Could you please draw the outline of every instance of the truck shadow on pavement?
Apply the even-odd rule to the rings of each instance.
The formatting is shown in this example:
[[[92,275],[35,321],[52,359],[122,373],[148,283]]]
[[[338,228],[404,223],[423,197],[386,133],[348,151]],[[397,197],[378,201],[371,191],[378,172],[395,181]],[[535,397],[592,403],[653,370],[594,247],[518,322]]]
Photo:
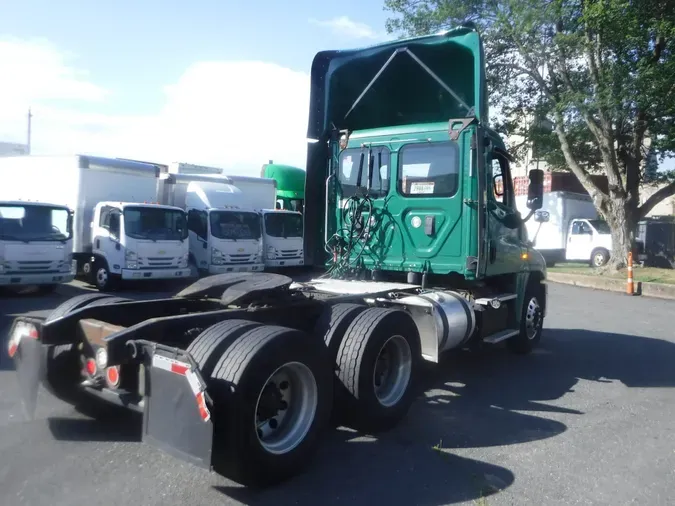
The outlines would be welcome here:
[[[235,486],[216,486],[219,491],[246,504],[279,505],[279,494],[293,498],[293,504],[398,504],[439,505],[481,499],[509,487],[516,479],[512,471],[506,468],[453,454],[452,450],[521,444],[551,438],[566,431],[568,426],[557,420],[584,415],[581,411],[566,407],[565,395],[573,391],[579,379],[603,383],[617,381],[628,387],[675,387],[675,343],[657,339],[577,329],[545,329],[540,349],[528,357],[515,356],[498,346],[476,353],[460,352],[449,355],[437,366],[425,367],[420,394],[409,415],[397,428],[374,439],[342,429],[336,430],[322,447],[310,470],[274,490],[258,492]]]

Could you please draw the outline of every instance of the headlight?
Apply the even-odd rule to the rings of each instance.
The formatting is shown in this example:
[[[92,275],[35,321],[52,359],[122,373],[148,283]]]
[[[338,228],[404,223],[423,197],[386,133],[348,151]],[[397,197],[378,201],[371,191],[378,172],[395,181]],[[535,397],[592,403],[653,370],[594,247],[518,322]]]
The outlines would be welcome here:
[[[126,250],[125,255],[125,264],[127,269],[138,269],[138,258],[136,252],[130,250]]]
[[[187,253],[180,257],[179,262],[178,264],[180,268],[184,268],[188,266],[188,260],[189,254]]]
[[[276,257],[276,250],[273,246],[269,246],[267,249],[267,259],[272,260],[274,260]]]
[[[225,254],[216,248],[212,247],[211,252],[212,257],[211,258],[212,264],[219,265],[225,264]]]

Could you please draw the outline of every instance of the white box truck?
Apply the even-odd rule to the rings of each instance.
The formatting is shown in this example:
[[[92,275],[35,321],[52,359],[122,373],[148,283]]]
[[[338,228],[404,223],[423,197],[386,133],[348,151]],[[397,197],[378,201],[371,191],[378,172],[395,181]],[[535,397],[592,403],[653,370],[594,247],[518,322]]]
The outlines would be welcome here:
[[[276,181],[272,179],[233,175],[227,175],[226,177],[231,184],[240,189],[245,196],[248,206],[258,210],[263,216],[263,233],[265,252],[265,267],[285,267],[300,266],[304,264],[303,236],[304,225],[302,213],[295,211],[276,209]]]
[[[152,203],[156,199],[159,171],[159,167],[151,164],[83,155],[47,156],[30,156],[0,158],[4,181],[20,176],[33,200],[54,203],[74,210],[73,229],[73,257],[78,267],[100,290],[112,289],[121,280],[175,279],[189,277],[186,213],[179,208]]]
[[[611,250],[611,232],[606,222],[600,219],[590,196],[571,192],[555,191],[544,194],[543,205],[539,212],[548,212],[550,221],[541,224],[533,220],[527,220],[526,225],[529,240],[535,240],[535,247],[544,257],[548,266],[553,266],[556,262],[573,261],[588,262],[597,267],[604,265],[608,261]],[[525,217],[529,212],[526,206],[527,195],[516,196],[516,204],[520,213]]]
[[[0,287],[7,286],[15,287],[28,286],[37,286],[42,293],[52,291],[58,284],[71,282],[75,278],[76,263],[73,259],[73,243],[72,210],[67,207],[49,202],[39,202],[19,200],[31,191],[32,181],[26,180],[24,174],[7,171],[4,164],[0,164]]]
[[[201,275],[235,272],[259,272],[264,271],[262,227],[262,218],[260,213],[248,207],[244,194],[237,188],[226,182],[227,178],[196,174],[173,173],[161,175],[157,198],[160,203],[179,207],[187,212],[188,220],[190,261]]]

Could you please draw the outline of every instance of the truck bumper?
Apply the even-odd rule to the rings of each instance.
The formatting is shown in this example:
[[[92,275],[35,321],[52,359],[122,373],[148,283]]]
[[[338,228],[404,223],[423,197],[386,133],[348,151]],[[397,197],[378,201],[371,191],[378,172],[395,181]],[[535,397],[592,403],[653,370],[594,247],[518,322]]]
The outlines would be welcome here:
[[[122,272],[121,276],[123,280],[159,279],[172,279],[187,278],[191,276],[191,269],[188,267],[180,269],[156,269],[150,270],[122,269]]]
[[[42,273],[20,274],[0,274],[0,286],[17,285],[45,285],[65,283],[71,282],[75,277],[74,273],[72,272],[54,273]]]
[[[300,266],[304,265],[304,258],[282,258],[284,259],[266,260],[264,264],[268,267],[285,267]]]
[[[263,272],[265,265],[261,263],[259,264],[254,264],[232,265],[234,264],[217,265],[211,264],[209,268],[209,274],[239,273],[240,272]]]

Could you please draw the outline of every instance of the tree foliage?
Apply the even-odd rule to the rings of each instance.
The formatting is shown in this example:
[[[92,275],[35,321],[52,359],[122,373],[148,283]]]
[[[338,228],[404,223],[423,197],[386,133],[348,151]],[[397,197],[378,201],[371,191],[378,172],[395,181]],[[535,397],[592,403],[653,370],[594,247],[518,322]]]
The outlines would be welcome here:
[[[623,262],[632,244],[635,223],[661,201],[675,193],[674,175],[653,171],[654,160],[675,153],[675,1],[668,0],[385,0],[385,9],[395,14],[387,22],[387,31],[409,35],[427,34],[469,22],[474,23],[484,39],[491,108],[500,109],[500,121],[493,126],[506,135],[520,135],[527,141],[515,149],[516,154],[534,140],[540,156],[554,168],[570,168],[593,198],[597,209],[612,226],[615,266]],[[640,205],[639,192],[645,178],[667,184]],[[608,191],[602,191],[589,176],[594,173],[604,173],[608,181]],[[544,117],[553,125],[551,129],[541,128]]]

